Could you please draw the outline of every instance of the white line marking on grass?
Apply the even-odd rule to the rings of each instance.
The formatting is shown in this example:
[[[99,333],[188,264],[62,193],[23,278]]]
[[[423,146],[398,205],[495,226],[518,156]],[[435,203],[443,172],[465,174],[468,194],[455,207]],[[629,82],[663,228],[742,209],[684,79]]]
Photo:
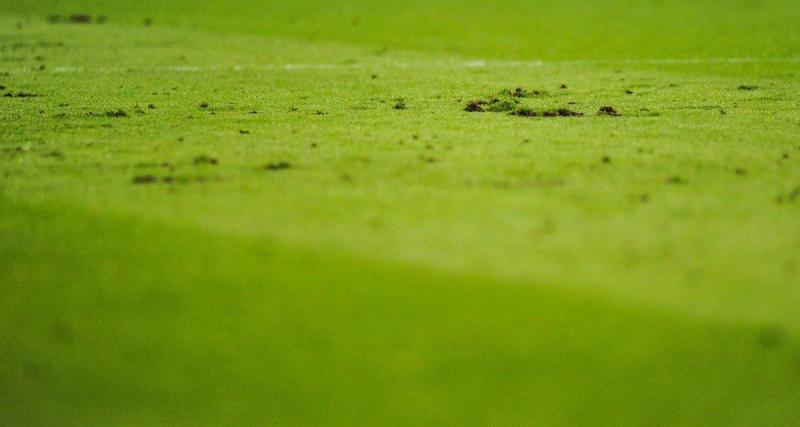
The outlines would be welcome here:
[[[223,65],[200,66],[196,65],[173,65],[150,67],[103,67],[93,68],[69,66],[58,66],[49,68],[43,71],[33,67],[27,67],[0,71],[15,73],[38,73],[42,72],[61,73],[123,73],[139,71],[148,71],[186,73],[220,71],[232,71],[237,72],[247,70],[276,71],[299,71],[340,70],[374,68],[407,68],[437,66],[447,66],[459,68],[496,68],[539,67],[550,65],[571,65],[575,66],[594,65],[731,65],[769,63],[800,63],[800,57],[734,57],[730,58],[659,59],[599,60],[561,60],[545,61],[541,60],[525,61],[481,60],[430,62],[388,62],[343,64],[339,63],[298,63],[245,65],[239,64],[227,66]]]
[[[800,57],[734,57],[730,58],[699,58],[677,59],[641,59],[619,60],[576,60],[554,61],[552,63],[577,64],[575,65],[590,64],[607,64],[611,65],[618,64],[623,65],[627,64],[636,65],[704,65],[729,64],[733,65],[740,64],[767,63],[800,63]]]

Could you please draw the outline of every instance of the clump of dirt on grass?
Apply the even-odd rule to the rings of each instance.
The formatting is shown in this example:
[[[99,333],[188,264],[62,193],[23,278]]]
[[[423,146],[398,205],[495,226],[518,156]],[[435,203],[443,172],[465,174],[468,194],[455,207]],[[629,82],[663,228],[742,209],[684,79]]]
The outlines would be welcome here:
[[[736,89],[743,91],[752,91],[758,89],[758,86],[754,85],[741,85]]]
[[[516,98],[525,98],[548,95],[545,91],[535,90],[527,90],[523,88],[518,87],[512,91],[513,90],[504,89],[497,94],[500,96],[508,96]]]
[[[106,23],[107,19],[105,16],[101,16],[95,17],[89,14],[78,13],[64,16],[60,15],[52,15],[47,18],[47,21],[51,24],[59,24],[63,23],[70,24],[90,24],[93,22],[100,24]]]
[[[155,176],[151,175],[138,175],[140,176],[135,176],[132,180],[133,185],[134,184],[149,184],[157,182],[157,178]]]
[[[517,108],[519,102],[517,99],[505,97],[506,98],[494,97],[488,101],[484,100],[478,100],[470,101],[465,107],[464,111],[471,112],[510,112]]]
[[[601,106],[597,113],[598,116],[618,116],[620,115],[613,106]]]
[[[194,158],[193,163],[195,166],[204,165],[216,165],[218,164],[218,160],[214,158],[205,155],[201,155]]]
[[[510,113],[512,115],[527,117],[579,117],[584,115],[583,113],[574,111],[564,108],[549,110],[543,110],[539,111],[526,107],[520,107]]]
[[[278,162],[268,163],[264,168],[264,169],[270,171],[277,171],[284,170],[292,168],[292,166],[289,162],[282,161]]]
[[[472,101],[468,103],[464,109],[464,111],[471,112],[483,112],[485,111],[483,106],[487,103],[483,100],[475,100],[477,101]]]
[[[206,182],[215,178],[211,178],[202,176],[186,177],[178,177],[170,175],[159,177],[152,175],[138,175],[133,178],[131,182],[138,185],[145,184],[185,184]]]
[[[560,109],[544,111],[542,115],[544,117],[578,117],[585,115],[581,112],[574,111],[564,108],[560,108]]]
[[[397,110],[405,110],[407,109],[407,105],[404,99],[402,98],[396,98],[395,101],[393,108]]]
[[[467,105],[464,110],[470,112],[482,112],[486,111],[493,112],[509,112],[515,110],[520,103],[520,99],[527,98],[546,96],[546,92],[538,90],[529,90],[519,87],[513,90],[505,89],[500,91],[487,100],[481,99],[470,101]]]
[[[122,117],[127,117],[128,115],[124,110],[120,109],[116,111],[108,111],[103,114],[107,117],[117,118]]]
[[[522,99],[549,96],[546,92],[538,90],[527,90],[520,87],[513,90],[503,89],[488,100],[484,99],[480,99],[471,101],[465,106],[464,111],[471,112],[504,112],[512,115],[524,117],[574,117],[583,116],[583,113],[564,108],[553,108],[549,109],[535,108],[522,104]]]
[[[34,93],[24,92],[18,92],[14,93],[12,92],[8,92],[3,95],[3,96],[9,98],[29,98],[40,97],[40,95]]]

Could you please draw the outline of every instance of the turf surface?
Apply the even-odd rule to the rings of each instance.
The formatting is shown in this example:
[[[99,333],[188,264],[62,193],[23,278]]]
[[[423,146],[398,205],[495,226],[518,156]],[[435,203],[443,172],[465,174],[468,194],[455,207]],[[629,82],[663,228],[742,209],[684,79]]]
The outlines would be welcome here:
[[[0,420],[9,425],[642,425],[788,425],[800,423],[800,290],[800,95],[799,8],[794,2],[671,2],[605,1],[592,4],[506,1],[490,6],[477,2],[221,2],[189,6],[178,0],[137,2],[37,1],[0,4],[0,103]],[[525,117],[507,114],[521,109],[541,113],[563,109],[584,114],[576,117]],[[510,105],[498,112],[466,112],[464,107],[476,100]],[[91,24],[71,23],[77,13],[91,15]],[[602,106],[612,106],[619,116],[596,115]],[[530,96],[512,96],[518,86]]]

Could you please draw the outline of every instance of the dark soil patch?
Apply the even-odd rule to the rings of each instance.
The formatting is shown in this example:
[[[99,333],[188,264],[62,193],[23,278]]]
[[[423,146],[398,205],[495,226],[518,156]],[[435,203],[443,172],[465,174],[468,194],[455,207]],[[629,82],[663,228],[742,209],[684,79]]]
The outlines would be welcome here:
[[[95,19],[92,15],[86,14],[74,14],[65,16],[59,15],[53,15],[48,17],[47,20],[50,24],[59,24],[63,23],[70,24],[89,24],[94,21],[100,24],[105,23],[107,19],[105,16],[100,16]]]
[[[209,108],[209,104],[207,102],[203,102],[198,105],[198,107],[201,109],[205,109]]]
[[[239,130],[239,132],[240,134],[245,135],[250,134],[250,131],[246,130]]]
[[[754,85],[741,85],[736,89],[743,91],[752,91],[758,89],[758,86]]]
[[[39,97],[42,96],[34,93],[22,92],[20,92],[12,93],[14,92],[8,92],[3,95],[4,97],[11,98],[30,98]]]
[[[407,106],[405,100],[402,98],[397,98],[393,107],[394,109],[399,110],[406,110]]]
[[[519,101],[513,98],[501,98],[495,97],[488,101],[484,100],[477,100],[469,102],[464,109],[464,111],[471,112],[510,112],[517,108]]]
[[[602,116],[619,116],[619,113],[613,107],[609,106],[603,106],[598,110],[597,115]]]
[[[283,161],[279,162],[276,162],[267,164],[264,168],[265,170],[272,171],[277,171],[284,170],[292,168],[292,166],[290,163]]]
[[[550,110],[539,111],[526,107],[522,107],[511,112],[511,115],[526,117],[576,117],[583,116],[583,113],[570,110],[565,108]]]
[[[196,157],[195,157],[193,161],[193,164],[197,166],[200,165],[216,165],[218,164],[218,160],[214,158],[205,155],[201,155]]]
[[[539,112],[536,111],[532,109],[525,107],[521,108],[520,108],[510,114],[526,117],[535,117],[539,116]]]
[[[73,14],[68,17],[68,20],[70,23],[83,24],[91,23],[93,19],[91,15],[83,14]]]
[[[527,106],[522,103],[521,99],[526,98],[549,96],[546,92],[538,90],[528,90],[521,88],[517,88],[513,90],[502,90],[488,100],[484,99],[479,99],[468,102],[463,110],[467,112],[505,112],[515,116],[528,117],[579,117],[584,115],[584,113],[564,108],[549,109],[535,108]],[[566,89],[566,85],[561,85],[561,89]]]
[[[482,100],[475,100],[477,101],[472,101],[468,103],[464,109],[464,111],[471,112],[483,112],[485,111],[483,106],[487,103],[486,101]]]
[[[544,117],[574,117],[583,116],[584,114],[580,112],[573,111],[565,108],[561,108],[561,109],[545,111],[543,114]]]
[[[155,176],[151,175],[138,175],[140,176],[135,176],[132,180],[133,185],[134,184],[149,184],[156,183],[158,180]]]
[[[177,177],[169,175],[161,177],[157,177],[153,175],[141,175],[133,177],[132,181],[133,184],[177,184],[200,183],[209,181],[212,178],[200,176],[192,177]]]
[[[127,117],[128,115],[124,110],[120,109],[116,111],[108,111],[104,113],[105,116],[114,118]]]

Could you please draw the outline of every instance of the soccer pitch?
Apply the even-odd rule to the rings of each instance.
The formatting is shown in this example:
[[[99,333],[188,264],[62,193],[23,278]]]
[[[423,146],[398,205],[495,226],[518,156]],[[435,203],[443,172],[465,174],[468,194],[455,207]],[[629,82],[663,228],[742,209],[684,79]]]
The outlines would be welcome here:
[[[494,1],[225,1],[12,0],[0,3],[0,424],[77,426],[324,425],[528,426],[535,425],[800,425],[800,5],[795,1]]]

